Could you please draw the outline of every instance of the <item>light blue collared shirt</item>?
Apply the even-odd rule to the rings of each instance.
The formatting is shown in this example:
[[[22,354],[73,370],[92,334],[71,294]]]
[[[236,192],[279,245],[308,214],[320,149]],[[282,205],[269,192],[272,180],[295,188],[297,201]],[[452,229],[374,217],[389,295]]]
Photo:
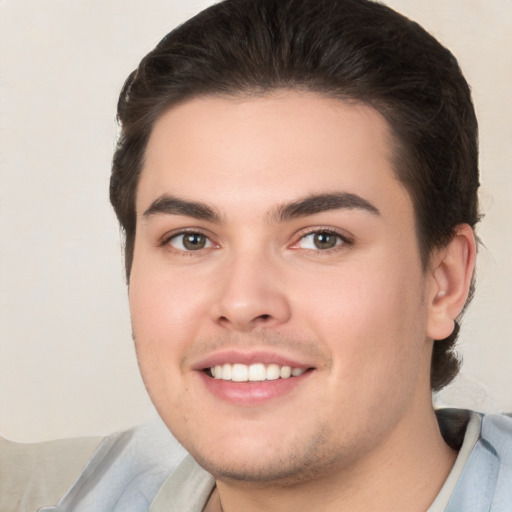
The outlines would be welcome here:
[[[100,445],[74,484],[56,506],[41,508],[40,512],[201,512],[215,484],[214,479],[193,460],[172,436],[162,422],[158,421],[153,424],[139,427],[123,433],[107,437]],[[449,497],[445,512],[512,512],[512,418],[505,415],[494,414],[484,415],[473,413],[472,423],[480,424],[480,430],[466,433],[476,438],[466,440],[460,452],[459,466],[454,490]],[[460,445],[461,441],[450,439],[452,432],[465,433],[471,414],[463,411],[445,410],[441,429],[448,443]],[[469,446],[469,454],[464,452],[464,445]]]

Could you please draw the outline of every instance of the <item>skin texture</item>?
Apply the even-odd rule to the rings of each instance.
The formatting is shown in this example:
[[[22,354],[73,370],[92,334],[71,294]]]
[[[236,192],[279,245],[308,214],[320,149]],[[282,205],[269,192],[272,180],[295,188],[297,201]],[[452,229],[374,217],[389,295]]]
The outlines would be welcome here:
[[[465,300],[474,261],[474,240],[470,228],[462,226],[450,246],[433,254],[428,271],[422,270],[410,196],[392,171],[392,138],[385,120],[372,108],[305,93],[282,91],[261,97],[199,97],[168,110],[156,124],[150,139],[136,199],[137,223],[134,258],[129,291],[134,336],[141,373],[154,404],[173,433],[218,482],[208,510],[268,510],[314,510],[322,502],[324,510],[426,510],[435,497],[453,464],[455,455],[442,441],[432,409],[429,376],[432,339],[447,337]],[[230,362],[235,356],[256,361],[288,360],[310,370],[285,392],[268,392],[264,384],[240,401],[211,392],[203,367],[212,357]],[[314,195],[335,194],[359,198],[356,205],[322,206],[299,214],[289,206]],[[332,248],[315,246],[314,233],[331,233]],[[184,244],[183,232],[196,234],[202,248],[194,251]],[[181,200],[165,203],[167,195]]]

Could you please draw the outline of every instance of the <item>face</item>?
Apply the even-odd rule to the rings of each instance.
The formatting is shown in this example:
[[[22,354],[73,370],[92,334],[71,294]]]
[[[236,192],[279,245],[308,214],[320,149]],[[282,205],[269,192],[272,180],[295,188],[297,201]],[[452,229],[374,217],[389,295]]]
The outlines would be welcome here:
[[[129,294],[134,334],[141,373],[153,402],[169,428],[202,465],[217,477],[250,480],[298,479],[357,462],[390,440],[430,398],[429,370],[431,345],[426,336],[428,277],[422,270],[410,197],[393,172],[390,135],[386,122],[374,109],[312,94],[284,91],[261,97],[199,97],[169,110],[157,121],[149,142],[136,198],[137,228]]]

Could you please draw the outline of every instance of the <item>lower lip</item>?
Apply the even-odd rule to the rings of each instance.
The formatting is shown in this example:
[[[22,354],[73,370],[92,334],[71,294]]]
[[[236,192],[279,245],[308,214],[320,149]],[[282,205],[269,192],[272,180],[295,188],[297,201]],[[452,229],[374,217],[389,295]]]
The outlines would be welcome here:
[[[281,397],[289,393],[306,380],[307,380],[313,371],[309,370],[299,376],[285,379],[279,379],[267,381],[249,382],[239,382],[227,381],[210,377],[204,372],[198,372],[204,384],[211,393],[221,399],[236,405],[243,405],[248,406],[261,404],[267,401]]]

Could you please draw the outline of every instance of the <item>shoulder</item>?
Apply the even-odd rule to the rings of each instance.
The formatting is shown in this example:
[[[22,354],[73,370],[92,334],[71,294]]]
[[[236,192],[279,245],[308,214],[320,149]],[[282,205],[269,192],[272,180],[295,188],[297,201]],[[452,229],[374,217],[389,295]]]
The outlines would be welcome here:
[[[512,455],[512,445],[511,441],[512,433],[512,415],[508,414],[483,414],[482,419],[481,438],[484,439],[492,444],[505,456],[507,461],[510,462]]]
[[[480,438],[479,442],[499,461],[501,474],[505,475],[509,478],[511,493],[512,491],[512,416],[505,414],[488,414],[482,416],[482,422]]]
[[[186,456],[186,452],[159,419],[154,422],[106,437],[102,442],[84,467],[78,478],[56,506],[42,508],[40,512],[84,512],[93,510],[97,512],[145,512],[165,480]]]
[[[510,505],[512,501],[512,418],[504,414],[478,414],[481,420],[480,430],[478,438],[463,471],[451,500],[449,510],[468,510],[476,512],[510,512]]]
[[[5,512],[14,512],[22,510],[35,510],[42,505],[55,503],[67,490],[80,472],[84,465],[101,442],[102,436],[60,439],[28,443],[11,441],[0,437],[0,511]]]

